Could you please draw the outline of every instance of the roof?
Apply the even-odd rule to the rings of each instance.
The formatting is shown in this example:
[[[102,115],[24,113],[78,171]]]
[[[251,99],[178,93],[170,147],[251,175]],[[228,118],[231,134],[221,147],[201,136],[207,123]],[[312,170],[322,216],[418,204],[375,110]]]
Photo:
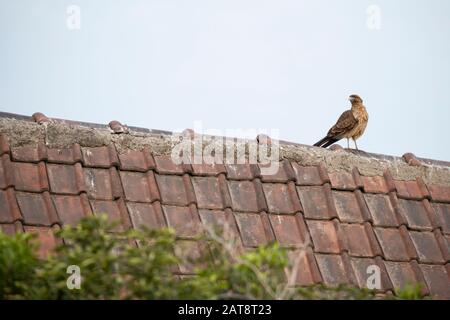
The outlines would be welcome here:
[[[307,248],[302,256],[297,281],[298,285],[346,283],[366,287],[368,265],[378,266],[381,273],[381,292],[388,292],[409,282],[424,283],[424,293],[450,299],[450,163],[418,158],[411,154],[398,157],[346,151],[341,148],[329,150],[280,141],[280,165],[276,174],[266,175],[261,164],[175,164],[170,155],[173,148],[170,132],[127,127],[118,122],[102,125],[50,119],[39,113],[30,117],[1,113],[0,121],[0,228],[7,233],[36,232],[42,242],[41,255],[45,256],[56,244],[52,231],[66,224],[75,224],[80,218],[104,211],[114,220],[121,220],[121,228],[138,228],[141,224],[154,228],[169,226],[176,230],[180,242],[189,254],[195,255],[201,247],[195,240],[202,224],[229,222],[237,233],[244,247],[251,248],[276,240],[293,251]],[[180,266],[179,273],[188,274],[194,272],[187,266]]]

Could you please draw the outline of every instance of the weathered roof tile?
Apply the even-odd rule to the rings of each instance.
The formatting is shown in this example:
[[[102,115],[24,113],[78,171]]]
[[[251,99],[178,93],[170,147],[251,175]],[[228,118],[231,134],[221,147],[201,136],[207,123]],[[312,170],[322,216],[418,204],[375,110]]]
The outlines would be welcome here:
[[[300,203],[294,185],[277,183],[263,183],[263,188],[269,211],[269,212],[279,214],[292,214],[296,212],[301,210]]]
[[[384,177],[380,176],[361,176],[361,177],[363,184],[364,191],[367,193],[383,193],[385,194],[389,192],[389,190],[385,180]]]
[[[333,173],[329,173],[329,175],[331,183],[332,188],[338,190],[343,190],[352,191],[356,189],[357,187],[352,174],[347,172],[331,172]]]
[[[344,191],[332,191],[334,202],[339,219],[343,222],[357,223],[361,223],[365,221],[363,213],[358,201],[357,197],[357,193]]]
[[[129,150],[119,155],[120,166],[121,170],[132,171],[145,172],[156,167],[156,165],[152,155],[147,148],[143,150]]]
[[[306,186],[319,186],[323,184],[324,182],[320,174],[319,167],[313,166],[301,166],[294,162],[292,164],[296,179],[296,183],[299,185]]]
[[[237,213],[235,216],[240,232],[244,246],[250,247],[254,247],[265,244],[269,241],[268,240],[262,220],[260,214],[248,213]]]
[[[429,231],[433,229],[433,227],[428,216],[428,213],[424,205],[421,201],[405,200],[399,199],[399,204],[401,208],[401,211],[406,220],[408,225],[411,229],[420,230],[427,230]]]
[[[316,186],[306,187],[298,186],[297,188],[298,192],[304,212],[305,217],[315,219],[329,219],[337,215],[334,207],[334,203],[331,197],[331,191],[328,186]]]
[[[40,194],[24,192],[16,192],[16,196],[19,207],[22,213],[23,219],[26,224],[37,225],[50,226],[53,224],[58,222],[56,212],[51,201],[50,196],[47,192]]]
[[[13,189],[8,189],[4,191],[0,189],[0,223],[11,223],[22,218],[20,211],[15,198],[15,193]]]
[[[387,227],[395,227],[399,225],[396,216],[394,209],[389,197],[385,195],[369,194],[365,194],[364,197],[368,206],[373,222],[374,226]]]
[[[112,166],[117,166],[119,163],[119,161],[114,145],[111,144],[107,146],[95,147],[81,147],[83,158],[83,162],[85,167],[91,167],[108,168]]]
[[[134,228],[138,229],[144,226],[150,229],[157,229],[162,228],[166,226],[165,220],[160,204],[157,202],[152,203],[154,204],[147,203],[127,202],[127,206],[130,216],[132,224]]]
[[[59,195],[52,195],[53,202],[55,206],[57,213],[62,224],[75,226],[81,218],[92,215],[92,211],[88,200],[86,195],[82,194],[81,196]]]
[[[432,185],[428,185],[428,188],[430,192],[432,200],[438,202],[450,203],[450,187],[446,186]]]
[[[62,194],[77,194],[80,192],[85,190],[83,182],[83,175],[80,163],[76,165],[52,164],[48,164],[47,167],[48,176],[50,184],[50,190],[55,193]]]
[[[194,205],[193,207],[163,206],[163,211],[168,222],[168,226],[174,228],[178,237],[188,238],[191,237],[195,237],[199,235],[201,230],[200,225],[200,220],[197,212]]]
[[[186,187],[185,181],[182,176],[168,175],[156,175],[156,179],[159,189],[161,196],[162,201],[164,204],[175,205],[189,205],[190,201]]]
[[[450,299],[450,276],[447,272],[444,266],[432,265],[426,265],[422,264],[420,266],[427,285],[432,293],[433,294],[442,299]]]
[[[342,249],[341,242],[341,237],[335,221],[323,221],[307,220],[306,222],[311,235],[312,240],[314,245],[314,251],[322,253],[340,253]]]
[[[216,177],[193,177],[192,182],[197,199],[197,203],[199,208],[210,209],[221,209],[225,208],[219,184],[219,179]]]
[[[387,260],[400,261],[409,261],[411,257],[408,253],[408,250],[405,243],[403,238],[399,230],[395,228],[375,228],[374,230],[377,238],[380,244],[385,257]]]
[[[435,237],[433,233],[429,232],[424,232],[410,231],[410,236],[418,254],[419,261],[425,263],[443,263],[444,261],[441,251]]]
[[[44,163],[35,164],[29,163],[19,163],[15,162],[17,163],[13,163],[14,173],[14,185],[16,190],[25,191],[40,192],[48,189],[48,182],[46,170]]]
[[[316,260],[325,284],[330,285],[336,285],[345,283],[349,283],[349,279],[347,275],[347,272],[344,266],[344,263],[341,256],[339,255],[319,254],[315,254]]]
[[[275,234],[276,240],[280,242],[280,244],[290,247],[299,247],[304,246],[306,242],[309,237],[304,221],[300,214],[294,216],[290,215],[274,215],[270,214],[269,217],[271,224]]]

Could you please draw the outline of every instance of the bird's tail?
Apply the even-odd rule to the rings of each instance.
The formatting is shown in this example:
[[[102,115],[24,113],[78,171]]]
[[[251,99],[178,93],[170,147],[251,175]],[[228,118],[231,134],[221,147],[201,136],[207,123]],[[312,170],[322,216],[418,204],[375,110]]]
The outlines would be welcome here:
[[[315,142],[314,146],[326,148],[327,147],[340,140],[329,136],[327,136],[325,137],[316,143]]]

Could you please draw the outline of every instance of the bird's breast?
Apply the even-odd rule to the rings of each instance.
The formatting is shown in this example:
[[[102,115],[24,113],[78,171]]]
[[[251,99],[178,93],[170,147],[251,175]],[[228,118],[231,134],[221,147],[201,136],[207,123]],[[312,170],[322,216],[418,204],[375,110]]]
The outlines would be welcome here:
[[[349,135],[352,138],[356,140],[357,139],[362,136],[367,126],[368,120],[368,114],[364,106],[361,106],[363,105],[352,108],[352,112],[355,118],[358,122],[358,124],[357,124]]]

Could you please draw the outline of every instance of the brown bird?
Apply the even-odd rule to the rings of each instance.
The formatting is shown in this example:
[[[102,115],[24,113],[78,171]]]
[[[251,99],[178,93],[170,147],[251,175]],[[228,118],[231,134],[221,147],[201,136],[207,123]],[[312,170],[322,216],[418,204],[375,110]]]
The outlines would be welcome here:
[[[314,146],[323,147],[325,148],[342,139],[343,138],[347,138],[347,146],[349,149],[349,139],[353,139],[356,149],[358,150],[356,142],[357,139],[362,136],[366,128],[368,121],[368,114],[361,98],[357,95],[353,94],[348,97],[352,105],[350,110],[345,111],[339,118],[337,122],[329,131],[326,137],[317,142]]]

